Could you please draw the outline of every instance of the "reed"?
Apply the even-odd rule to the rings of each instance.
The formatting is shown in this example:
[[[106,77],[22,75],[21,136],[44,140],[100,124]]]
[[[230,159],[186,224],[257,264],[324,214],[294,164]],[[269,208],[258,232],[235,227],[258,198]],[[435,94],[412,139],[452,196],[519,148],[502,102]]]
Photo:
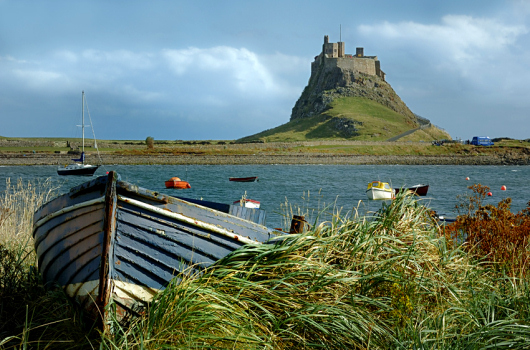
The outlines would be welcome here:
[[[175,279],[151,304],[145,315],[125,325],[113,321],[111,334],[99,334],[61,291],[46,291],[35,271],[26,264],[18,264],[18,250],[3,248],[0,261],[5,271],[19,267],[15,281],[10,285],[2,274],[1,280],[2,303],[0,325],[10,322],[12,326],[0,328],[0,348],[21,348],[182,349],[431,349],[525,349],[530,340],[530,278],[525,274],[510,274],[473,253],[465,241],[461,244],[448,237],[419,200],[404,193],[369,217],[359,215],[355,207],[349,214],[333,208],[324,215],[317,214],[309,230],[299,234],[282,236],[267,244],[245,246],[222,259],[199,275],[184,274]],[[14,322],[3,310],[9,306],[3,297],[8,295]]]
[[[169,286],[154,302],[147,316],[105,343],[113,346],[151,349],[163,347],[186,348],[283,349],[325,348],[329,349],[447,348],[479,348],[487,346],[501,348],[506,344],[517,348],[529,340],[528,280],[520,279],[508,280],[475,260],[461,247],[446,239],[438,225],[421,204],[409,195],[400,195],[390,204],[385,206],[370,219],[351,214],[347,220],[335,217],[302,234],[279,238],[275,244],[246,246],[221,260],[200,276],[182,276],[181,280]]]
[[[57,188],[52,187],[51,179],[39,180],[25,183],[19,178],[16,183],[12,185],[10,177],[6,181],[6,188],[4,192],[0,197],[0,244],[13,248],[16,246],[25,248],[32,246],[27,243],[31,238],[33,219],[33,214],[37,208],[55,196]]]
[[[98,332],[90,331],[76,307],[65,296],[61,290],[47,291],[44,287],[36,268],[36,256],[34,252],[32,234],[33,214],[38,207],[56,195],[57,190],[49,179],[25,183],[20,179],[14,184],[7,178],[6,188],[0,199],[0,349],[61,348],[71,348],[75,345],[85,345],[89,343],[88,339]]]

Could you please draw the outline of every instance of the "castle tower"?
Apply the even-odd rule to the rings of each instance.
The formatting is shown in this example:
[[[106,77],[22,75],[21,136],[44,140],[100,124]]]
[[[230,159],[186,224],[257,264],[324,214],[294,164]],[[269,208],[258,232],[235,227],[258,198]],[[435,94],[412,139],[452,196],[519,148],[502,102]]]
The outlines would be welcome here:
[[[322,51],[323,55],[328,58],[335,58],[344,57],[345,51],[345,44],[344,42],[332,43],[329,42],[329,37],[325,34],[324,39],[323,49]]]
[[[364,57],[364,49],[361,47],[357,47],[356,50],[356,57]]]
[[[338,57],[344,57],[345,53],[345,43],[343,42],[339,42],[337,43],[338,47]]]

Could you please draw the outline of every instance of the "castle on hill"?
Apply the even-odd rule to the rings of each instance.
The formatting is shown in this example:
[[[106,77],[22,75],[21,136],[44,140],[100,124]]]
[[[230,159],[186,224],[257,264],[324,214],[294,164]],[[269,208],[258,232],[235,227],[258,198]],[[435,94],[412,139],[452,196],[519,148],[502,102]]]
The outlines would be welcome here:
[[[317,73],[319,66],[324,65],[324,71],[329,71],[336,68],[355,71],[369,75],[374,75],[379,77],[383,80],[385,80],[385,74],[380,67],[380,62],[376,56],[364,56],[364,49],[361,47],[357,47],[355,55],[345,53],[345,42],[330,43],[328,35],[325,35],[321,53],[317,56],[315,58],[311,65],[311,76]]]

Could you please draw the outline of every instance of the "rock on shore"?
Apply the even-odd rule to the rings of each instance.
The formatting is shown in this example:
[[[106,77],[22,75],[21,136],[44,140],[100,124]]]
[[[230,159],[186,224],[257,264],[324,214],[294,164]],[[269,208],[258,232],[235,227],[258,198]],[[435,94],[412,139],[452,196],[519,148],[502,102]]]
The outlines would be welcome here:
[[[102,164],[138,165],[142,164],[181,165],[193,164],[216,165],[259,164],[321,164],[396,165],[530,165],[530,158],[518,155],[511,156],[487,155],[460,155],[438,156],[414,156],[410,155],[402,156],[335,155],[325,154],[288,154],[282,155],[261,153],[249,155],[102,155]],[[16,153],[2,153],[0,157],[0,165],[62,165],[70,163],[70,156],[55,154],[30,154],[24,155]],[[93,164],[99,164],[97,157],[88,154],[86,163]]]

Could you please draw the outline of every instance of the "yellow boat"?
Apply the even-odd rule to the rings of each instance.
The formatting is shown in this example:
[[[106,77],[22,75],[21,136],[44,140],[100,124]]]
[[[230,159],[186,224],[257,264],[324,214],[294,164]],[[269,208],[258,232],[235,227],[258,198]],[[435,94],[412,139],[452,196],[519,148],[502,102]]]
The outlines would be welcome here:
[[[394,191],[388,183],[379,181],[373,181],[368,184],[366,192],[369,199],[375,200],[379,200],[394,199]]]

